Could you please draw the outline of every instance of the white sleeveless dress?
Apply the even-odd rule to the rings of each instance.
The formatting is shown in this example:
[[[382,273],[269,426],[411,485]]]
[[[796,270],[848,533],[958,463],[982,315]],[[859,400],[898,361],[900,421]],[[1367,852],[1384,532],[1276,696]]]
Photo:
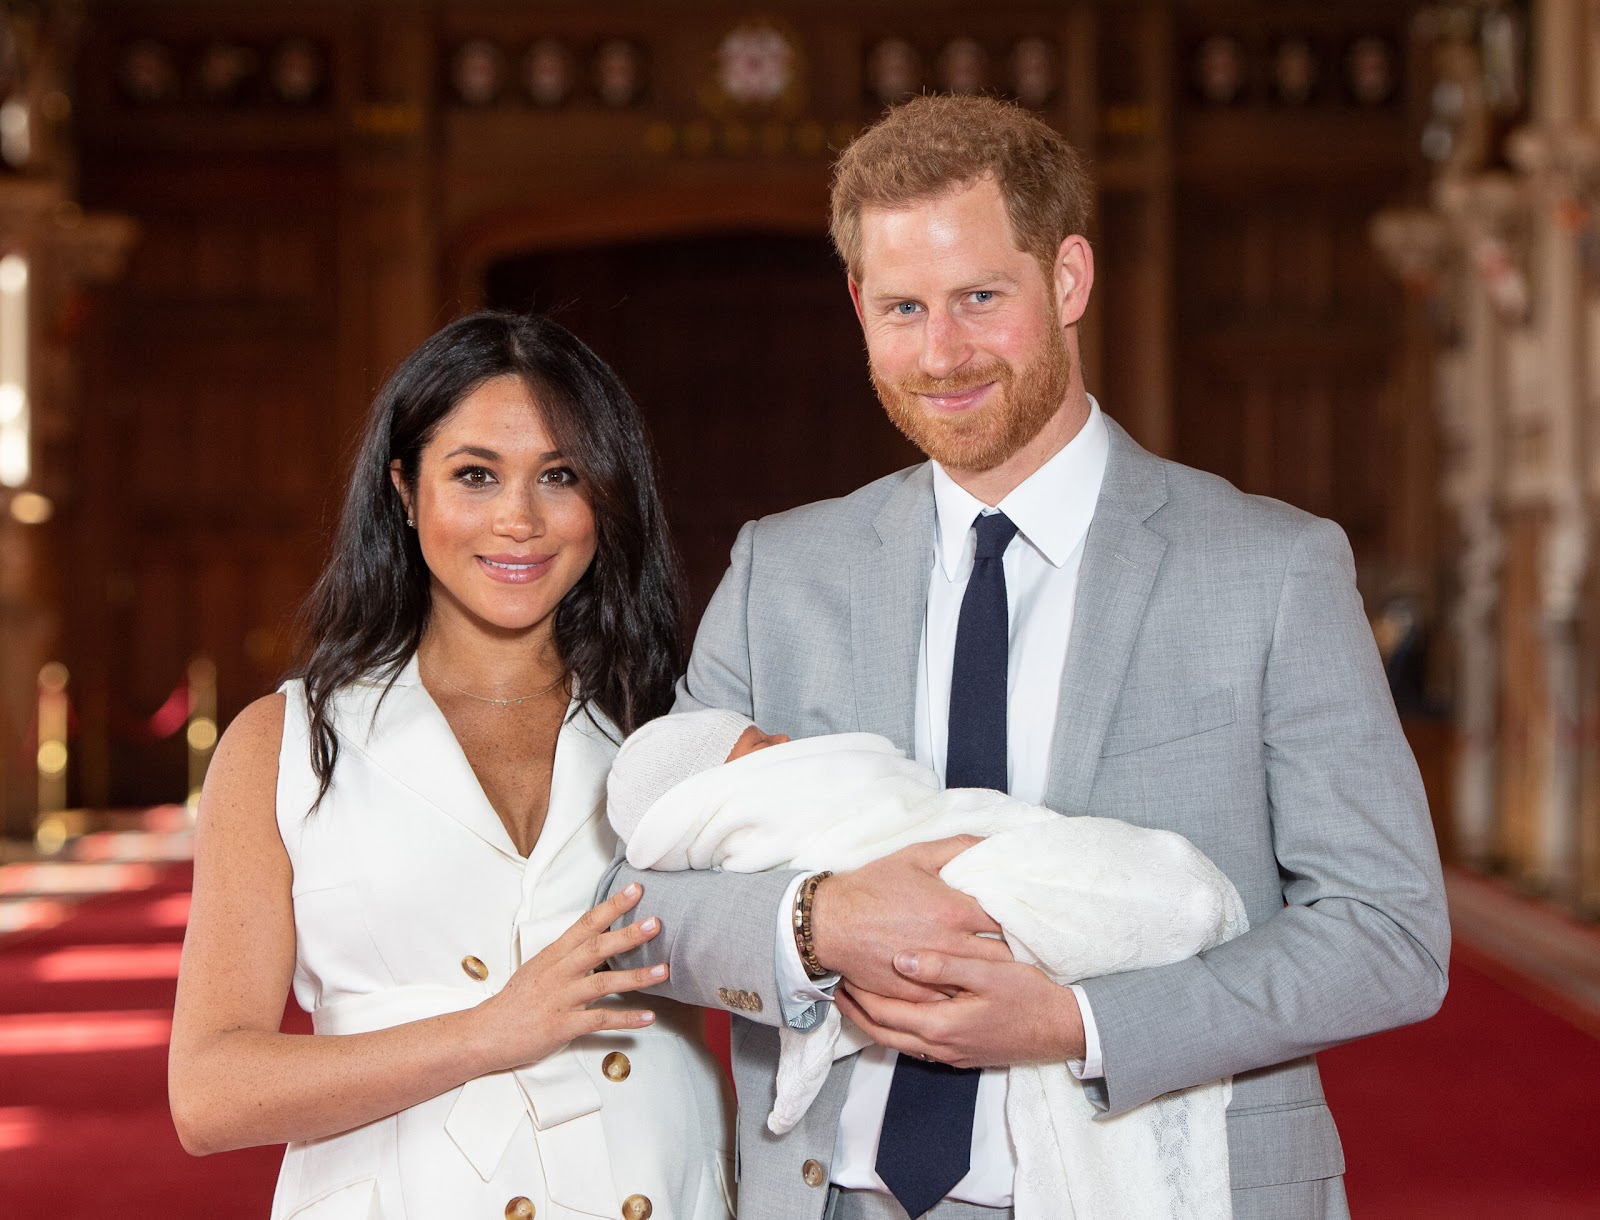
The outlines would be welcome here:
[[[529,858],[519,857],[438,707],[420,682],[413,658],[380,703],[381,685],[356,684],[335,698],[334,719],[341,745],[333,785],[315,813],[303,687],[289,682],[277,794],[277,822],[292,864],[296,943],[295,996],[319,1034],[354,1034],[468,1008],[503,988],[510,975],[587,910],[616,845],[604,816],[604,781],[616,746],[581,713],[558,736],[547,821]],[[657,1023],[642,1031],[584,1036],[539,1063],[479,1078],[401,1112],[336,1136],[290,1144],[278,1181],[271,1220],[500,1220],[504,1217],[723,1220],[731,1214],[731,1107],[721,1069],[699,1040],[700,1013],[650,996]],[[641,998],[623,996],[611,1002],[638,1007]]]

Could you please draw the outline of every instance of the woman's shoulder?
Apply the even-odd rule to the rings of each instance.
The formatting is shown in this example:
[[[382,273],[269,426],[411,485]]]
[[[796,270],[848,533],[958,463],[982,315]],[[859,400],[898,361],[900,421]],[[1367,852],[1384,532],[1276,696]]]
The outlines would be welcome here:
[[[203,803],[210,806],[249,807],[267,799],[276,789],[288,699],[283,693],[274,693],[256,699],[235,716],[222,735],[207,772]]]
[[[225,751],[236,753],[252,753],[268,749],[274,758],[281,745],[288,705],[288,694],[282,690],[258,698],[249,704],[230,722],[219,743],[217,753],[219,759]]]

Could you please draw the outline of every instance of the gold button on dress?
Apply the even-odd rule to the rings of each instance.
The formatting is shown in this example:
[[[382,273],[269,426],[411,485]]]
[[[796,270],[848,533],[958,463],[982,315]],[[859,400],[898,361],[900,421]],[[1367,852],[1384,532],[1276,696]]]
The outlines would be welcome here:
[[[482,960],[473,955],[468,955],[461,960],[461,968],[468,976],[477,981],[485,981],[489,976],[488,968]]]
[[[634,1194],[626,1198],[622,1203],[621,1214],[624,1220],[647,1220],[653,1214],[653,1206],[649,1198],[641,1194]]]
[[[606,1055],[602,1062],[602,1071],[607,1080],[614,1082],[621,1082],[629,1077],[631,1070],[631,1062],[625,1054],[619,1051],[615,1051]]]
[[[506,1220],[534,1220],[536,1209],[532,1201],[524,1196],[519,1196],[510,1200],[506,1205],[504,1211]]]

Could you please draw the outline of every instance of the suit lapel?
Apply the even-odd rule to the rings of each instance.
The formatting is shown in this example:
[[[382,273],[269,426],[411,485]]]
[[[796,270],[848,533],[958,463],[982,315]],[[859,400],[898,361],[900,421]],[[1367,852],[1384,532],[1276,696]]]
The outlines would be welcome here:
[[[918,653],[922,637],[934,542],[934,509],[931,465],[923,464],[902,481],[874,522],[875,538],[868,539],[866,552],[854,563],[851,576],[851,641],[858,726],[861,731],[880,733],[909,754],[913,754]]]
[[[1107,418],[1110,441],[1106,473],[1085,546],[1079,577],[1074,618],[1061,688],[1045,804],[1061,813],[1086,813],[1103,741],[1117,703],[1167,541],[1144,523],[1166,502],[1165,475],[1160,461],[1140,448],[1120,427]]]

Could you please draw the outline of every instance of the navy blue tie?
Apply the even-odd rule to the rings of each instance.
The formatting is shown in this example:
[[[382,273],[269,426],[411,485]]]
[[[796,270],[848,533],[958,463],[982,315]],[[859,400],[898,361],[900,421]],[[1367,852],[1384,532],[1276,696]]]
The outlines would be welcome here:
[[[1002,513],[980,515],[974,523],[977,539],[974,563],[960,611],[954,651],[946,757],[946,786],[1007,789],[1007,692],[1009,641],[1008,604],[1001,556],[1019,528]],[[980,1071],[927,1062],[902,1053],[897,1059],[885,1111],[875,1170],[913,1220],[935,1207],[969,1171],[973,1122]]]

